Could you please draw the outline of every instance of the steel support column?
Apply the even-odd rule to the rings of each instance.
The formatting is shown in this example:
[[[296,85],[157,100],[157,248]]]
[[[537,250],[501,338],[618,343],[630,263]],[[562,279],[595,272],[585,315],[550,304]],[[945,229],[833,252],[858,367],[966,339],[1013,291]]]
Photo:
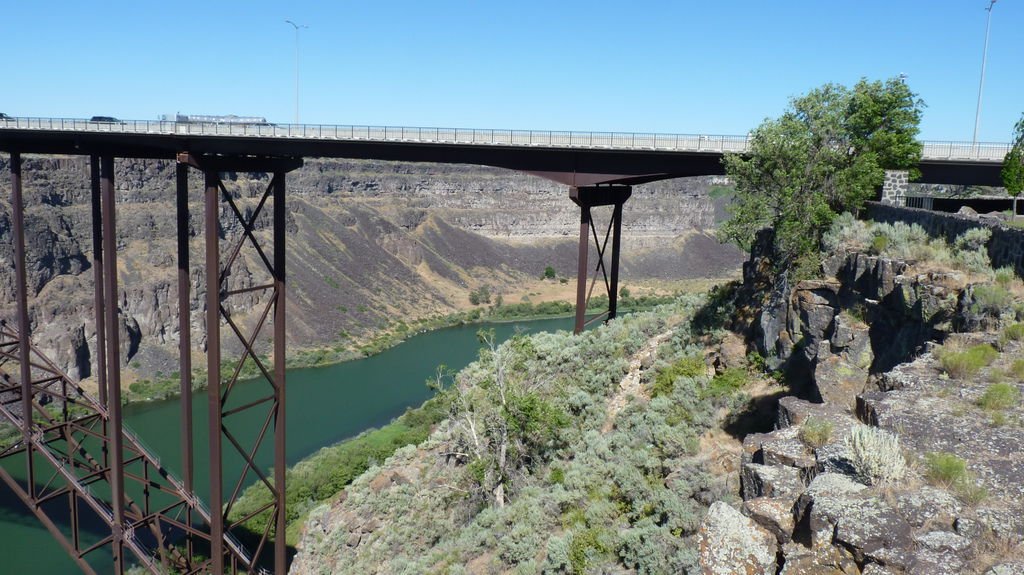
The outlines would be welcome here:
[[[103,258],[104,303],[105,324],[109,331],[106,335],[107,403],[108,420],[107,431],[110,469],[111,505],[113,513],[112,546],[115,573],[119,575],[125,571],[124,542],[125,502],[123,432],[120,380],[120,364],[117,267],[116,248],[116,206],[114,192],[114,157],[104,156],[100,158],[100,183],[102,205]]]
[[[90,162],[92,224],[92,231],[94,290],[94,304],[96,341],[97,369],[95,375],[97,380],[99,400],[101,404],[106,405],[107,397],[106,350],[104,308],[104,299],[102,227],[102,206],[100,180],[100,160],[98,155],[91,155]]]
[[[30,326],[27,303],[27,281],[25,243],[24,212],[21,157],[19,153],[12,153],[10,159],[12,179],[12,229],[14,237],[14,251],[16,275],[16,299],[18,330],[22,334],[18,357],[21,387],[21,410],[23,441],[26,448],[27,474],[26,490],[30,498],[35,498],[35,488],[34,459],[31,439],[32,433],[33,405],[32,370],[27,342],[30,336]]]
[[[221,400],[221,350],[220,323],[221,287],[218,279],[220,274],[219,251],[219,199],[220,191],[218,174],[208,170],[205,174],[205,263],[207,288],[206,295],[207,368],[208,392],[209,454],[209,503],[211,511],[211,555],[213,574],[220,575],[224,573],[224,550],[223,545],[224,529],[221,422],[222,415]]]
[[[276,402],[277,408],[275,414],[275,436],[274,481],[277,492],[277,513],[275,531],[275,574],[284,575],[287,571],[287,553],[285,537],[286,527],[285,475],[287,463],[285,456],[285,380],[286,324],[285,305],[286,285],[285,280],[286,258],[285,235],[286,227],[285,194],[285,172],[275,172],[274,177],[275,185],[273,193],[274,209],[273,217],[274,277],[275,308],[274,313],[274,370]]]
[[[585,329],[585,316],[587,300],[587,280],[589,276],[588,258],[589,250],[589,241],[591,218],[591,212],[588,206],[580,205],[580,221],[578,251],[577,288],[574,333],[579,334]],[[578,188],[574,187],[569,191],[571,199],[574,193],[578,193]]]
[[[285,489],[285,257],[285,180],[287,172],[301,165],[301,160],[288,158],[260,158],[198,157],[183,153],[178,159],[204,172],[207,298],[206,305],[209,431],[210,453],[211,561],[208,570],[219,574],[227,570],[273,568],[275,573],[284,575],[287,569]],[[224,171],[273,173],[272,178],[263,193],[245,215],[239,206],[243,199],[230,192],[219,176]],[[247,477],[251,473],[266,487],[273,501],[258,512],[242,517],[230,517]],[[253,362],[269,386],[267,395],[239,406],[230,402],[232,392],[238,383],[243,365]],[[232,316],[230,298],[239,294],[256,295],[263,311],[245,325]],[[232,373],[221,374],[222,353],[221,332],[222,322],[244,350]],[[253,277],[255,285],[231,286],[231,270],[239,261],[245,246],[251,247],[251,264],[266,281]],[[240,564],[237,556],[226,557],[222,542],[244,534],[258,540],[247,563]],[[268,201],[272,201],[271,233],[272,259],[265,250],[265,237],[257,233],[257,222]],[[227,250],[221,251],[221,205],[226,205],[225,216],[241,224],[241,237],[224,237]],[[256,456],[261,446],[272,432],[274,449],[272,476],[258,464]],[[240,430],[233,416],[241,412],[256,413],[263,425],[257,430]],[[226,477],[223,467],[224,455],[238,455],[245,461],[240,474]],[[273,321],[272,368],[257,351],[264,348],[267,321]],[[259,532],[250,529],[250,520],[265,511],[271,518]],[[256,438],[244,446],[241,438],[254,431]]]
[[[581,215],[580,222],[576,312],[574,330],[577,334],[582,332],[588,324],[603,317],[607,320],[613,319],[617,313],[617,305],[622,206],[631,197],[632,187],[625,185],[599,185],[601,186],[571,187],[569,195],[571,200],[579,206]],[[587,321],[586,310],[597,280],[598,271],[603,278],[608,300],[608,310]],[[612,216],[602,242],[597,235],[591,207],[613,206]],[[594,270],[594,277],[590,278],[588,263],[589,244],[591,236],[597,249],[598,260]],[[605,254],[609,238],[613,241],[610,257],[610,272],[605,263]]]
[[[179,364],[181,413],[180,420],[180,436],[182,455],[182,480],[185,491],[193,492],[193,414],[191,348],[191,330],[190,309],[191,293],[189,243],[188,170],[190,166],[179,162],[176,167],[177,242],[178,270],[179,342]],[[190,534],[186,541],[186,556],[190,562],[193,555],[193,539]],[[185,519],[188,523],[192,522],[191,510]]]

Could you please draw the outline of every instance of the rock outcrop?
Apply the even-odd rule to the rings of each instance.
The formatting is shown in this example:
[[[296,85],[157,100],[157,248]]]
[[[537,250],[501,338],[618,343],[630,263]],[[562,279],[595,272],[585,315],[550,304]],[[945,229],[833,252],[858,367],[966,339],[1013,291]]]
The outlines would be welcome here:
[[[740,476],[743,514],[775,536],[779,545],[781,574],[902,574],[1005,573],[1019,566],[1024,547],[1024,491],[1020,479],[1024,471],[1022,405],[1015,405],[1002,415],[985,410],[981,399],[992,382],[1010,380],[1022,392],[1024,383],[1014,379],[1012,362],[1024,354],[1023,343],[1005,339],[997,342],[991,331],[1000,325],[998,317],[977,312],[972,287],[959,273],[936,271],[916,273],[904,262],[855,253],[834,255],[824,265],[835,279],[763,286],[765,298],[753,332],[755,344],[769,354],[765,364],[784,366],[792,376],[808,380],[802,398],[789,396],[779,399],[775,430],[745,437]],[[854,426],[867,424],[896,435],[911,472],[895,484],[877,487],[862,478],[849,437]],[[960,379],[948,375],[932,352],[938,341],[957,344],[998,343],[1002,353],[977,375]],[[965,472],[955,480],[937,480],[927,461],[936,453],[964,462]],[[754,257],[744,268],[748,272],[758,265]]]

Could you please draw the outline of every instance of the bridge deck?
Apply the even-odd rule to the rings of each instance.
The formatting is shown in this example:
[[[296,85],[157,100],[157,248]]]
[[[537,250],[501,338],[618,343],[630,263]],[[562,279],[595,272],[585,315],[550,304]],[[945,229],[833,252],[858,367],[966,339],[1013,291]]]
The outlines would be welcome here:
[[[555,131],[421,127],[302,124],[184,122],[164,121],[136,121],[96,122],[79,119],[53,118],[11,118],[0,121],[0,130],[41,130],[45,131],[183,136],[215,136],[371,142],[392,142],[561,148],[688,152],[742,152],[748,150],[748,137],[735,135]],[[1007,143],[952,141],[923,141],[923,159],[948,160],[1002,161],[1011,146]]]
[[[122,157],[171,158],[183,151],[206,154],[352,158],[488,165],[537,173],[568,184],[581,185],[614,181],[633,183],[675,177],[722,174],[721,158],[724,153],[748,150],[748,136],[604,132],[589,132],[299,124],[243,123],[203,123],[160,121],[124,121],[104,122],[59,118],[0,118],[0,149],[25,153],[80,154],[101,153]],[[924,183],[1001,185],[997,167],[1011,147],[1005,143],[987,143],[924,141],[921,168]],[[583,179],[565,174],[590,174]]]

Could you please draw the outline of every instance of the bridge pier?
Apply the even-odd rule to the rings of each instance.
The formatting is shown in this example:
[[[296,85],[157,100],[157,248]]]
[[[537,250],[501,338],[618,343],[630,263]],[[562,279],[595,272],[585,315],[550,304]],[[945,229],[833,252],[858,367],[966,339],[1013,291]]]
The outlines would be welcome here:
[[[574,332],[580,334],[588,324],[603,318],[607,321],[616,317],[617,310],[618,283],[622,205],[631,197],[632,185],[611,185],[581,186],[570,186],[569,198],[580,208],[580,221],[576,308]],[[586,320],[586,310],[598,278],[598,271],[602,277],[608,299],[608,310]],[[591,209],[598,206],[613,206],[613,211],[602,242],[599,238]],[[598,260],[591,277],[588,265],[589,245],[592,236],[597,252]],[[605,265],[605,255],[611,238],[610,269]]]
[[[285,173],[301,165],[301,158],[180,155],[177,176],[179,315],[182,401],[181,430],[183,477],[180,481],[122,424],[117,259],[116,208],[113,153],[103,149],[90,155],[98,398],[93,397],[32,345],[29,317],[25,219],[21,153],[10,152],[12,223],[17,329],[0,320],[0,419],[20,430],[20,436],[0,445],[0,480],[29,508],[85,574],[97,573],[88,560],[108,547],[114,574],[124,573],[131,554],[142,569],[155,574],[174,570],[186,573],[286,572],[285,519]],[[210,377],[211,498],[209,512],[195,496],[192,445],[188,177],[189,165],[202,169],[206,182],[208,368]],[[274,175],[254,210],[244,216],[219,175],[224,171],[269,172]],[[274,502],[228,524],[227,519],[250,472],[270,489]],[[268,396],[252,402],[228,401],[246,360],[255,361],[270,386]],[[262,285],[233,286],[229,276],[242,248],[249,241],[270,279]],[[257,292],[268,294],[262,315],[249,335],[230,314],[229,297]],[[234,332],[245,351],[232,375],[221,378],[221,320]],[[222,265],[220,246],[222,200],[243,231]],[[249,548],[239,542],[240,532],[261,512],[273,517]],[[256,221],[268,202],[272,205],[270,258],[260,244]],[[262,429],[242,431],[228,421],[234,414],[261,409]],[[256,464],[259,447],[273,435],[273,476]],[[225,451],[246,463],[238,477],[225,478],[221,461]],[[272,344],[273,367],[268,367],[255,350],[263,343]],[[98,540],[82,536],[84,526],[103,525],[107,533]],[[257,339],[270,316],[274,325],[271,343]],[[203,554],[210,550],[209,560],[193,561],[194,553]]]
[[[205,238],[207,356],[210,464],[210,563],[206,568],[216,575],[254,569],[261,564],[270,539],[271,529],[275,532],[272,550],[274,574],[285,575],[287,567],[285,496],[285,284],[285,175],[302,165],[302,159],[205,156],[182,153],[178,155],[179,214],[187,208],[187,200],[180,199],[187,191],[187,166],[199,169],[204,175],[204,216]],[[259,511],[270,511],[273,518],[262,532],[247,563],[225,549],[225,542],[260,513],[254,513],[230,524],[228,518],[251,471],[271,492],[273,504]],[[222,172],[270,172],[273,177],[249,215],[244,215],[221,177]],[[230,401],[232,391],[241,378],[242,369],[248,360],[254,362],[269,386],[269,395],[242,405]],[[246,243],[253,249],[268,277],[266,283],[248,286],[231,285],[231,271]],[[232,296],[270,293],[253,329],[245,334],[245,327],[232,318],[229,301]],[[221,321],[227,324],[243,351],[232,373],[226,378],[221,375],[222,356]],[[243,412],[258,415],[263,423],[255,439],[243,446],[244,438],[230,423],[231,417]],[[222,262],[220,243],[222,230],[220,210],[222,204],[227,204],[229,217],[242,227],[241,237],[231,244]],[[268,200],[272,201],[272,258],[267,256],[255,232],[257,222]],[[255,463],[256,455],[273,426],[274,473],[273,480]],[[257,353],[257,345],[272,312],[273,367],[266,366]],[[179,215],[179,274],[187,270],[187,232],[187,213],[184,225]],[[225,452],[244,459],[243,471],[236,477],[225,477],[223,466]],[[190,407],[184,407],[184,401],[191,403],[191,393],[183,396],[182,426],[190,426]],[[185,353],[183,349],[181,372],[185,373]],[[182,435],[183,449],[190,439]],[[179,322],[186,326],[185,311]],[[229,479],[229,491],[225,492],[225,479]],[[179,275],[179,283],[188,281]]]

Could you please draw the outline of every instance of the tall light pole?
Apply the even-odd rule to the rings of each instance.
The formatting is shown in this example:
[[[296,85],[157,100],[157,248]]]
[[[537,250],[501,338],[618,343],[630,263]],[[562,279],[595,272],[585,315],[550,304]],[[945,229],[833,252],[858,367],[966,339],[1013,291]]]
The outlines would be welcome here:
[[[308,29],[308,25],[300,25],[290,20],[285,20],[285,22],[291,25],[295,31],[295,123],[300,124],[299,103],[299,49],[300,29]]]
[[[988,45],[992,11],[993,7],[997,0],[990,0],[990,3],[986,9],[988,13],[982,63],[975,123],[972,144],[976,145],[977,143],[981,109],[982,105],[983,88],[984,84]]]

